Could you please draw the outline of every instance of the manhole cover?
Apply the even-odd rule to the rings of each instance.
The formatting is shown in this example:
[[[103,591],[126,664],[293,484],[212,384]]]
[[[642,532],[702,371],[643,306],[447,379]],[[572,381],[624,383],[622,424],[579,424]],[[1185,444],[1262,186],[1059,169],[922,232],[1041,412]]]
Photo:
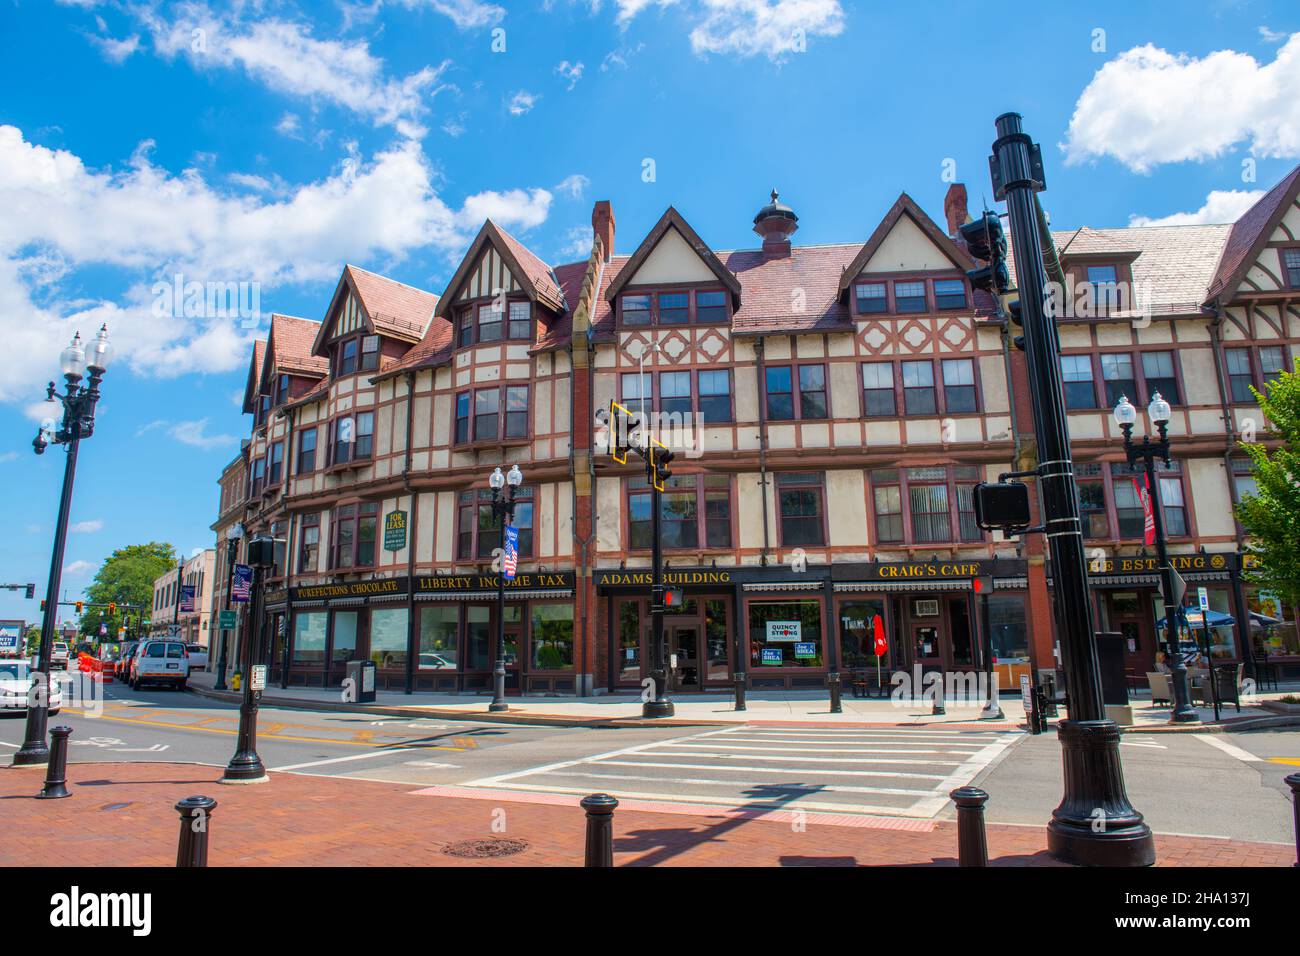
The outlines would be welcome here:
[[[120,803],[113,803],[105,805],[100,808],[101,811],[111,811],[125,808],[131,805],[134,802],[122,802]]]
[[[484,839],[463,841],[445,846],[442,851],[445,854],[462,858],[489,858],[502,857],[517,854],[528,848],[527,841],[515,839]]]

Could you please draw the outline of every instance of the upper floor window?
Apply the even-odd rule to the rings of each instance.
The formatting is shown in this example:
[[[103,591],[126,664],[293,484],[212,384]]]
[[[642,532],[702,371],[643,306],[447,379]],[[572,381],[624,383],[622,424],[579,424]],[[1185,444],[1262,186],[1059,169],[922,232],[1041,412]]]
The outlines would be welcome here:
[[[1103,314],[1110,309],[1119,308],[1118,268],[1114,265],[1087,266],[1086,272],[1087,282],[1090,287],[1093,304],[1097,311]]]
[[[934,281],[934,290],[936,309],[944,310],[964,309],[967,305],[965,289],[965,283],[959,279],[943,279]]]
[[[1094,380],[1091,356],[1084,355],[1064,355],[1060,357],[1065,402],[1067,409],[1089,409],[1097,407],[1094,386]]]
[[[333,543],[331,567],[336,569],[372,567],[375,561],[375,548],[379,506],[377,501],[340,507],[336,510],[332,521]]]
[[[897,281],[893,283],[895,311],[901,313],[927,312],[926,285],[925,281]]]
[[[359,371],[373,371],[378,369],[380,353],[380,336],[361,334],[337,341],[334,346],[335,362],[335,374],[340,377],[354,374]]]
[[[318,560],[320,540],[320,517],[317,513],[303,516],[300,528],[298,573],[315,573],[318,569]]]
[[[1286,273],[1288,287],[1292,289],[1300,289],[1300,248],[1289,248],[1283,250],[1282,255],[1283,267]]]
[[[462,310],[457,319],[456,344],[457,348],[505,340],[532,340],[532,318],[531,303],[527,300],[510,300],[504,303],[498,299]]]
[[[826,540],[825,517],[825,490],[824,473],[781,473],[777,475],[777,483],[780,544],[784,547],[811,545],[823,546]]]
[[[1144,476],[1140,473],[1134,473],[1125,462],[1112,462],[1110,468],[1111,490],[1114,503],[1119,539],[1140,539],[1144,538],[1145,516],[1140,491],[1144,484]],[[1170,537],[1188,536],[1190,531],[1180,463],[1176,461],[1167,466],[1158,461],[1156,471],[1165,532]]]
[[[905,413],[909,415],[932,415],[938,413],[937,405],[933,362],[927,361],[906,361],[901,364]]]
[[[290,391],[290,376],[287,374],[282,374],[277,377],[274,392],[273,404],[277,406],[288,400]]]
[[[256,416],[255,414],[255,426],[261,426],[268,420],[270,411],[272,407],[272,396],[265,394],[259,396]]]
[[[661,544],[666,549],[727,548],[732,547],[731,512],[731,481],[727,475],[678,475],[669,479],[660,497]],[[630,550],[646,550],[652,547],[653,512],[652,507],[653,495],[646,478],[628,478],[627,486],[628,508],[628,546]]]
[[[865,363],[862,367],[863,391],[863,408],[865,416],[896,416],[896,405],[894,367],[890,362]]]
[[[877,541],[881,543],[920,544],[981,541],[984,537],[974,520],[973,487],[979,480],[979,470],[976,466],[950,465],[875,470],[870,474]]]
[[[1157,392],[1172,405],[1180,404],[1180,392],[1175,368],[1173,352],[1167,351],[1141,353],[1141,364],[1146,387],[1145,399],[1148,404]]]
[[[868,314],[883,313],[888,311],[888,301],[886,284],[882,282],[873,282],[871,283],[860,283],[855,287],[857,308],[858,314]]]
[[[1280,345],[1271,345],[1269,346],[1260,346],[1258,350],[1261,374],[1265,383],[1272,383],[1285,369],[1285,348]]]
[[[725,423],[733,420],[731,397],[731,373],[729,369],[703,369],[695,371],[670,371],[642,376],[640,372],[624,373],[620,380],[620,400],[635,416],[640,414],[643,404],[648,412],[656,407],[664,414],[695,415],[704,423]],[[656,380],[658,389],[657,406],[654,391]]]
[[[461,492],[458,498],[457,537],[457,560],[481,560],[491,558],[495,549],[501,547],[501,523],[492,506],[492,493],[489,488]],[[512,524],[518,531],[518,553],[520,558],[532,558],[534,543],[534,490],[528,487],[518,487],[516,491],[515,509]]]
[[[765,395],[767,418],[774,421],[802,419],[824,419],[828,417],[828,409],[825,364],[768,366],[765,370]]]
[[[1231,398],[1234,403],[1254,403],[1256,400],[1251,390],[1255,384],[1249,348],[1232,348],[1224,350]]]
[[[283,476],[284,443],[278,441],[271,444],[268,449],[267,484],[271,486],[278,484]]]
[[[265,481],[266,458],[260,457],[251,462],[252,466],[250,493],[251,497],[257,497],[263,489]]]
[[[330,464],[339,465],[352,461],[369,459],[373,451],[374,412],[359,412],[354,415],[348,415],[336,420],[333,425],[332,459]]]
[[[621,324],[625,326],[675,325],[693,322],[704,323],[724,322],[728,319],[729,309],[725,290],[673,290],[667,291],[630,293],[619,296]]]
[[[1128,353],[1100,355],[1106,402],[1106,406],[1112,408],[1118,405],[1121,397],[1126,397],[1133,401],[1139,401],[1137,393],[1132,354]]]
[[[976,392],[973,361],[969,359],[946,359],[941,361],[943,378],[945,411],[950,414],[976,411]]]
[[[529,433],[529,386],[497,386],[458,393],[456,397],[454,439],[456,444],[485,441],[527,438]]]
[[[297,463],[297,474],[305,474],[314,470],[316,466],[317,427],[311,427],[302,430],[299,434],[298,456]]]

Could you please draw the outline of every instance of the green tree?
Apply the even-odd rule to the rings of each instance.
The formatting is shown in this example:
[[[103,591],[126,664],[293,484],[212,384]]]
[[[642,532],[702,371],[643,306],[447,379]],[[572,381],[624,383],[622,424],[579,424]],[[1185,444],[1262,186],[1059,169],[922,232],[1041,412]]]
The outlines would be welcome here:
[[[24,635],[25,645],[24,656],[30,657],[38,649],[41,633],[41,626],[37,623],[28,625]]]
[[[111,619],[106,608],[86,607],[79,624],[82,634],[95,638],[102,620],[108,625],[108,636],[114,639],[127,614],[120,606],[129,604],[139,609],[130,612],[132,618],[141,613],[147,618],[151,616],[154,580],[177,565],[176,553],[171,544],[156,542],[128,546],[116,550],[105,560],[92,582],[85,590],[87,601],[99,604],[116,603],[119,607]]]
[[[1269,426],[1269,445],[1253,441],[1239,443],[1251,460],[1256,487],[1255,493],[1244,495],[1237,509],[1238,518],[1251,538],[1246,548],[1251,560],[1245,575],[1247,581],[1276,592],[1286,606],[1300,606],[1300,374],[1293,370],[1281,374],[1266,386],[1265,394],[1253,389]]]

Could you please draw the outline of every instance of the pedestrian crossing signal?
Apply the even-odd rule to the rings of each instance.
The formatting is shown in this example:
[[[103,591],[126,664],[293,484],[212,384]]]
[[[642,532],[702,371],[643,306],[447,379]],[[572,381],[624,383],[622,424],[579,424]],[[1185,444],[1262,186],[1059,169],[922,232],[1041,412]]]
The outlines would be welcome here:
[[[670,587],[664,589],[663,596],[663,604],[666,609],[674,609],[683,606],[684,602],[683,591],[679,588]]]

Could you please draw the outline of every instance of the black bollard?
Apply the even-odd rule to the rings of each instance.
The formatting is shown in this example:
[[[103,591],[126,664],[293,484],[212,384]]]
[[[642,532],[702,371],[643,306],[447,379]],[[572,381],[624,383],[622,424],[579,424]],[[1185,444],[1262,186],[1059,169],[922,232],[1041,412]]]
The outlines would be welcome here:
[[[981,789],[965,785],[950,792],[950,797],[957,806],[959,867],[986,867],[988,863],[987,842],[985,828],[984,807],[989,795]]]
[[[742,671],[737,671],[734,680],[735,704],[735,711],[746,711],[746,674]]]
[[[618,805],[618,800],[604,793],[588,796],[579,803],[586,812],[586,828],[585,867],[613,867],[612,827],[612,816]]]
[[[44,785],[37,799],[54,799],[68,797],[72,795],[66,786],[66,774],[68,739],[73,729],[68,726],[59,726],[51,729],[50,734],[51,738],[50,753]]]
[[[1300,867],[1300,773],[1296,773],[1286,776],[1285,781],[1291,789],[1293,797],[1294,829],[1296,841],[1297,861],[1293,866]]]
[[[217,803],[213,798],[199,795],[186,798],[177,803],[175,807],[181,817],[176,866],[180,868],[207,867],[208,829],[211,813]]]
[[[830,700],[830,713],[842,713],[841,698],[841,678],[839,672],[830,672],[827,677],[827,685],[829,690]]]

